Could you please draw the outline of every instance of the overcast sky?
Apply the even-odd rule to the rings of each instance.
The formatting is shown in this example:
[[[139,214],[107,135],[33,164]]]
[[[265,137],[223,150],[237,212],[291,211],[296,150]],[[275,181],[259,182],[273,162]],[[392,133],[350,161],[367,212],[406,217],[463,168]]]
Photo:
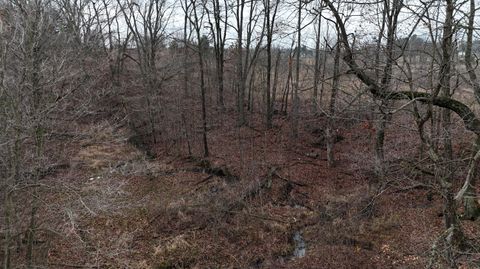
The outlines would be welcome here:
[[[349,17],[346,25],[349,32],[355,34],[356,42],[360,43],[365,42],[370,42],[376,39],[379,31],[379,26],[381,18],[378,14],[381,3],[374,5],[344,4],[340,9],[342,13]],[[289,48],[296,37],[297,16],[298,14],[297,1],[284,1],[281,6],[278,12],[277,23],[277,32],[274,37],[275,45],[280,47]],[[407,36],[418,21],[418,16],[414,13],[419,13],[423,11],[423,7],[420,6],[418,0],[405,0],[406,5],[403,9],[400,18],[398,33],[399,38]],[[303,11],[302,30],[302,43],[312,49],[315,45],[315,40],[317,24],[317,13],[313,9],[319,9],[310,3]],[[183,30],[184,16],[180,1],[168,0],[168,14],[171,14],[168,24],[167,30],[172,37],[183,37]],[[328,18],[333,19],[329,11],[324,9],[322,14],[325,18],[322,19],[322,25],[321,30],[322,40],[326,39],[333,43],[335,39],[335,29],[333,23],[327,20]],[[428,29],[425,19],[418,24],[414,33],[418,36],[424,39],[429,39]],[[434,6],[430,8],[428,15],[433,18],[438,18],[441,22],[444,8],[441,6]],[[236,34],[233,28],[229,28],[227,38],[227,44],[233,44],[236,39]],[[227,19],[229,23],[235,24],[235,19],[234,14],[230,11]],[[461,22],[464,19],[465,13],[457,12],[456,19]],[[206,18],[204,18],[204,34],[209,35],[209,30]],[[245,24],[248,21],[249,7],[245,9]],[[263,7],[260,1],[257,6],[260,11]],[[462,10],[467,11],[468,7],[465,3]],[[260,32],[261,22],[257,28],[257,32]],[[431,26],[434,27],[441,27],[441,24]],[[435,11],[439,8],[440,12]]]

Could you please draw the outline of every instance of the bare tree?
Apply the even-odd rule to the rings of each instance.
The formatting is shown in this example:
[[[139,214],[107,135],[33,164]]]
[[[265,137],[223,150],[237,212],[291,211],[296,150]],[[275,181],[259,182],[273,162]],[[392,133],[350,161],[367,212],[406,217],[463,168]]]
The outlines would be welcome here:
[[[235,12],[235,30],[237,35],[236,40],[236,47],[237,51],[236,60],[236,66],[237,80],[236,84],[237,92],[237,101],[238,121],[238,125],[242,126],[246,123],[245,106],[245,78],[246,76],[244,72],[244,50],[243,46],[244,32],[244,13],[246,4],[246,0],[236,0],[233,4]]]
[[[480,158],[480,136],[477,135],[476,141],[474,145],[474,154],[470,163],[467,177],[463,187],[455,199],[459,199],[463,197],[464,206],[465,210],[464,215],[466,219],[476,219],[480,214],[480,207],[477,198],[477,194],[474,187],[476,182],[477,169]],[[474,95],[478,103],[480,103],[480,85],[475,70],[476,69],[473,64],[472,53],[476,9],[475,0],[470,0],[470,8],[468,18],[467,38],[465,52],[465,64],[469,77],[469,83],[473,89]]]
[[[298,0],[298,13],[296,30],[297,36],[296,62],[295,83],[293,90],[293,95],[292,116],[291,114],[292,120],[292,128],[293,136],[296,137],[298,136],[298,129],[299,111],[300,101],[299,97],[300,85],[300,71],[301,61],[300,63],[301,55],[301,48],[302,44],[301,40],[302,22],[302,16],[303,0]]]
[[[218,93],[217,94],[217,104],[223,112],[225,108],[224,93],[224,73],[225,51],[225,47],[227,31],[228,21],[228,13],[227,4],[226,0],[223,0],[223,7],[219,0],[212,0],[211,2],[213,7],[211,13],[209,8],[207,5],[208,1],[204,2],[203,5],[208,17],[208,22],[210,27],[210,31],[213,38],[213,42],[215,54],[215,58],[216,70]]]
[[[237,91],[237,101],[238,121],[238,125],[242,126],[246,124],[246,114],[245,110],[246,100],[245,101],[246,93],[247,81],[249,77],[251,78],[258,56],[260,52],[263,39],[265,35],[265,30],[264,23],[260,25],[262,15],[259,11],[258,1],[235,0],[232,7],[235,17],[235,25],[233,28],[236,33],[236,48],[237,52],[236,57],[236,69],[237,79],[236,83]],[[256,35],[256,31],[258,27],[261,27],[260,32]],[[249,12],[247,18],[245,12],[246,8]],[[245,25],[245,17],[248,21]]]
[[[380,84],[384,91],[388,91],[391,87],[392,73],[392,69],[395,62],[395,49],[396,34],[398,25],[398,18],[403,6],[403,0],[395,0],[391,1],[385,1],[384,4],[382,14],[382,23],[377,43],[377,49],[381,43],[382,35],[386,26],[387,32],[385,51],[385,63],[382,71]],[[385,161],[384,145],[385,135],[385,131],[389,115],[387,111],[388,109],[388,100],[380,99],[380,105],[378,106],[379,118],[377,122],[374,148],[375,152],[375,174],[382,179],[385,173],[385,169],[384,165]],[[379,50],[377,50],[375,59],[377,64],[379,64]],[[377,77],[380,75],[378,71],[381,67],[377,65],[375,69]]]
[[[72,78],[76,73],[70,64],[76,55],[71,51],[72,41],[78,37],[75,33],[69,34],[58,29],[64,29],[64,22],[59,15],[54,1],[38,1],[17,0],[8,2],[5,7],[8,12],[8,30],[2,35],[0,66],[3,81],[0,85],[0,101],[2,108],[0,115],[3,126],[0,138],[0,169],[2,177],[2,193],[5,203],[2,207],[5,216],[6,238],[4,242],[4,254],[3,269],[12,268],[11,260],[13,240],[18,240],[24,233],[25,251],[25,267],[36,268],[35,253],[35,243],[40,225],[38,210],[42,203],[42,196],[40,180],[53,161],[45,152],[49,132],[57,117],[52,117],[60,112],[61,105],[75,90]],[[24,214],[28,211],[27,221],[21,223],[14,217],[19,209]],[[21,207],[17,207],[21,203],[26,203]]]
[[[204,14],[203,10],[197,10],[203,7],[195,1],[190,2],[192,3],[193,18],[190,19],[195,31],[197,38],[197,54],[199,59],[200,77],[201,102],[202,108],[202,129],[203,151],[204,157],[209,157],[209,152],[207,138],[207,131],[206,96],[205,73],[204,52],[206,48],[205,40],[202,34],[202,23],[204,18]]]
[[[321,50],[322,33],[321,28],[322,30],[322,13],[323,9],[322,5],[323,3],[321,0],[318,7],[317,13],[318,11],[317,18],[315,48],[315,52],[314,75],[313,87],[312,102],[312,111],[316,114],[318,111],[318,87],[320,83],[321,67],[321,53],[320,48]]]
[[[341,45],[340,40],[338,37],[334,49],[334,60],[332,86],[328,111],[328,121],[325,133],[327,148],[327,159],[329,167],[333,167],[335,163],[333,147],[335,143],[336,136],[336,132],[334,126],[336,107],[337,95],[339,91],[340,73],[340,69]],[[337,32],[338,34],[338,27]]]
[[[150,128],[150,133],[154,143],[157,143],[156,110],[154,100],[163,81],[170,76],[167,74],[159,74],[157,64],[157,52],[164,43],[167,36],[166,29],[171,13],[168,9],[166,0],[156,0],[147,2],[141,6],[134,1],[127,1],[123,3],[117,0],[125,19],[126,24],[133,36],[135,43],[137,57],[130,56],[137,64],[141,72],[145,93],[144,95]]]
[[[271,93],[272,81],[272,43],[276,17],[279,5],[279,0],[274,0],[273,8],[270,0],[264,0],[265,17],[266,25],[266,36],[267,40],[266,51],[267,55],[266,84],[266,124],[267,128],[272,128],[273,106],[273,98],[275,95]],[[277,55],[277,62],[279,58]],[[274,9],[272,13],[272,8]]]
[[[443,163],[451,161],[451,153],[449,128],[450,122],[450,111],[455,113],[462,119],[466,129],[476,134],[480,133],[480,122],[470,107],[460,101],[453,99],[451,94],[452,60],[453,44],[452,40],[454,35],[453,15],[455,10],[455,5],[454,1],[447,1],[445,8],[445,18],[443,24],[442,42],[440,68],[438,74],[438,82],[431,93],[417,91],[412,86],[409,91],[396,91],[386,90],[379,84],[360,67],[353,55],[348,36],[344,23],[337,9],[330,0],[325,0],[326,4],[333,13],[341,34],[341,40],[345,47],[344,60],[352,71],[368,88],[373,95],[381,98],[385,98],[389,100],[412,100],[421,103],[427,104],[427,108],[430,107],[426,117],[416,117],[419,128],[419,133],[424,143],[428,145],[430,157],[435,164],[435,175],[441,187],[441,192],[444,199],[444,215],[445,225],[448,232],[446,236],[449,246],[457,246],[462,243],[463,238],[461,229],[458,220],[455,203],[453,198],[452,181],[452,169]],[[443,129],[445,132],[443,136],[444,151],[440,153],[434,148],[425,135],[423,126],[430,117],[432,113],[431,107],[435,106],[449,111],[443,113]],[[448,259],[451,266],[455,266],[455,260],[449,247]]]
[[[108,60],[109,67],[112,84],[118,87],[120,82],[120,75],[122,71],[124,56],[131,37],[131,33],[129,28],[126,29],[126,33],[122,37],[121,29],[119,23],[119,18],[121,15],[120,6],[115,2],[111,2],[108,0],[102,0],[101,5],[97,6],[94,1],[91,5],[95,15],[96,21],[96,26],[101,42],[101,47],[105,56]]]

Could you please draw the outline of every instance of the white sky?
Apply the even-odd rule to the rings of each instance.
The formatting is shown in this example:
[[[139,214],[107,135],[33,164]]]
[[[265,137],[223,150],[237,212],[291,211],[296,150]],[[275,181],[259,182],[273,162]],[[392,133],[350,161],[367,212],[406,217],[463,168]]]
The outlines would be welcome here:
[[[371,41],[377,37],[379,31],[380,15],[376,15],[379,9],[380,4],[374,5],[343,5],[341,11],[350,16],[347,23],[347,30],[351,33],[355,33],[356,42]],[[275,45],[286,48],[290,47],[293,39],[296,39],[297,13],[297,0],[287,0],[282,3],[278,12],[277,23],[277,33],[274,37]],[[403,37],[407,36],[419,17],[412,14],[420,11],[419,0],[404,0],[406,5],[403,9],[400,18],[398,37]],[[171,0],[167,0],[168,12],[172,14],[168,23],[167,31],[174,37],[179,37],[183,36],[183,30],[184,16],[180,1]],[[315,46],[316,26],[317,22],[313,14],[304,9],[303,13],[302,36],[302,43],[311,49]],[[322,19],[322,41],[326,38],[334,43],[335,35],[335,29],[332,23],[325,19]],[[415,34],[425,39],[429,37],[427,27],[424,21],[418,25]],[[441,22],[444,8],[440,6],[440,14],[436,14],[437,6],[430,8],[429,12],[431,17],[437,17]],[[227,37],[229,44],[233,44],[237,38],[234,29],[229,29]],[[456,19],[461,22],[464,21],[465,12],[457,12]],[[235,19],[234,15],[230,10],[228,19],[228,23],[235,24]],[[245,24],[248,22],[249,6],[245,10]],[[324,9],[323,14],[327,18],[332,19],[330,12]],[[209,35],[209,30],[205,19],[204,28],[204,34]],[[461,9],[463,11],[468,11],[468,3],[465,3]],[[309,5],[306,9],[311,10],[314,5]],[[261,22],[256,31],[260,32]],[[259,8],[262,8],[261,0],[258,4]],[[437,27],[442,27],[440,23]],[[234,1],[228,0],[229,3]]]

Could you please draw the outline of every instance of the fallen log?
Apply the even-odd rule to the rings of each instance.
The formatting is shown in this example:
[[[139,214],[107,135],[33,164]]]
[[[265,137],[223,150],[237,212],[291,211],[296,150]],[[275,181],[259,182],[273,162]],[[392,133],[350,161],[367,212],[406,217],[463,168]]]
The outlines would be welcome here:
[[[271,187],[273,174],[276,170],[272,168],[269,172],[265,178],[256,183],[252,185],[243,192],[238,199],[227,205],[227,210],[226,208],[225,212],[230,212],[243,209],[245,205],[244,201],[251,198],[255,197],[261,190],[266,189]]]

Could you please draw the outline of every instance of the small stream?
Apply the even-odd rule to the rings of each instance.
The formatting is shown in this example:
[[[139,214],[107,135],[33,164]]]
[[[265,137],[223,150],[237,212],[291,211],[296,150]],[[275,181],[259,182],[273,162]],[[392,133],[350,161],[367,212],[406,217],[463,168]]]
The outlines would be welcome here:
[[[293,253],[293,257],[296,258],[303,258],[306,254],[306,243],[300,231],[296,231],[294,234],[293,239],[295,248]]]

